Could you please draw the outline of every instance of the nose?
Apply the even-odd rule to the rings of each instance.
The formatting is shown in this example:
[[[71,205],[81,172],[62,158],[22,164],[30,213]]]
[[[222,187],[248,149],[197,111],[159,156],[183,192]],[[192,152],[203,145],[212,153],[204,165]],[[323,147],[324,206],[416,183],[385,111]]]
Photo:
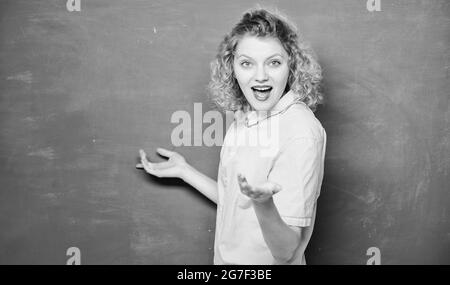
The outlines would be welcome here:
[[[256,72],[255,79],[258,83],[262,83],[268,80],[268,76],[267,74],[264,66],[259,66],[261,67],[258,67]]]

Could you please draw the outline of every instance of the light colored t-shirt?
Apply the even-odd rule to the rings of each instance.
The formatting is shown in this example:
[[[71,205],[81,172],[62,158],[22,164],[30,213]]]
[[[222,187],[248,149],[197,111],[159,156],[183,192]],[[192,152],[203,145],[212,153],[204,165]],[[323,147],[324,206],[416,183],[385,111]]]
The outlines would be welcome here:
[[[326,142],[326,132],[307,105],[302,102],[294,103],[294,94],[291,90],[280,99],[271,111],[272,116],[267,119],[253,111],[244,113],[240,111],[236,112],[234,120],[227,131],[220,155],[220,162],[218,172],[218,196],[214,256],[214,264],[278,264],[264,240],[263,235],[250,199],[240,192],[237,175],[242,172],[250,185],[256,186],[270,180],[282,186],[282,190],[273,196],[274,202],[284,222],[290,226],[303,227],[303,233],[307,244],[312,233],[316,209],[316,202],[319,195],[323,177]],[[289,264],[306,264],[304,254],[305,246],[297,250]]]

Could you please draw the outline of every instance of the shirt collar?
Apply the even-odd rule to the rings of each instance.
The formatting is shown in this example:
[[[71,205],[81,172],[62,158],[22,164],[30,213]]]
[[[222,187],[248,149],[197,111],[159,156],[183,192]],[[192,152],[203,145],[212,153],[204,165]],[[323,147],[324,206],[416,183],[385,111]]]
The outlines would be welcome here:
[[[274,106],[271,110],[270,112],[275,112],[283,110],[285,108],[293,102],[296,98],[293,91],[291,90],[284,94]]]
[[[247,116],[248,124],[251,125],[255,124],[264,119],[267,117],[282,111],[286,108],[292,103],[296,100],[296,96],[292,90],[290,90],[279,99],[279,100],[269,112],[263,112],[258,116],[257,112],[255,111],[248,111],[246,112]]]

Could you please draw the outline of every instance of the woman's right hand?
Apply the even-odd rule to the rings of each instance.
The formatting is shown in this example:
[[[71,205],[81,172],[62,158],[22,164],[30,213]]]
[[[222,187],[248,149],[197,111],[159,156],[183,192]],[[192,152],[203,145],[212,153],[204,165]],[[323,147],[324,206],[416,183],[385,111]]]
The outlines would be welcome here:
[[[137,164],[135,168],[144,169],[148,173],[155,176],[160,177],[177,177],[183,179],[184,172],[187,170],[188,164],[183,156],[182,156],[176,152],[171,151],[161,148],[157,148],[157,152],[161,155],[169,159],[163,162],[155,163],[148,161],[146,157],[146,153],[141,149],[139,151],[141,159],[141,163]]]

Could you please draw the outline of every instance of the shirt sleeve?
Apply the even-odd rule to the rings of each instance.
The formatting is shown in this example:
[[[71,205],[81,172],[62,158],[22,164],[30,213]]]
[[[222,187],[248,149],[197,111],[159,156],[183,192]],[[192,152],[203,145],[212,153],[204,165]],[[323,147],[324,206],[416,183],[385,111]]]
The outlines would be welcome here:
[[[273,196],[274,202],[282,218],[286,224],[293,226],[307,227],[311,225],[311,222],[315,204],[320,192],[323,176],[324,152],[323,154],[324,141],[319,139],[311,138],[293,138],[288,141],[274,161],[271,169],[268,175],[268,180],[276,183],[282,186],[282,190]]]

